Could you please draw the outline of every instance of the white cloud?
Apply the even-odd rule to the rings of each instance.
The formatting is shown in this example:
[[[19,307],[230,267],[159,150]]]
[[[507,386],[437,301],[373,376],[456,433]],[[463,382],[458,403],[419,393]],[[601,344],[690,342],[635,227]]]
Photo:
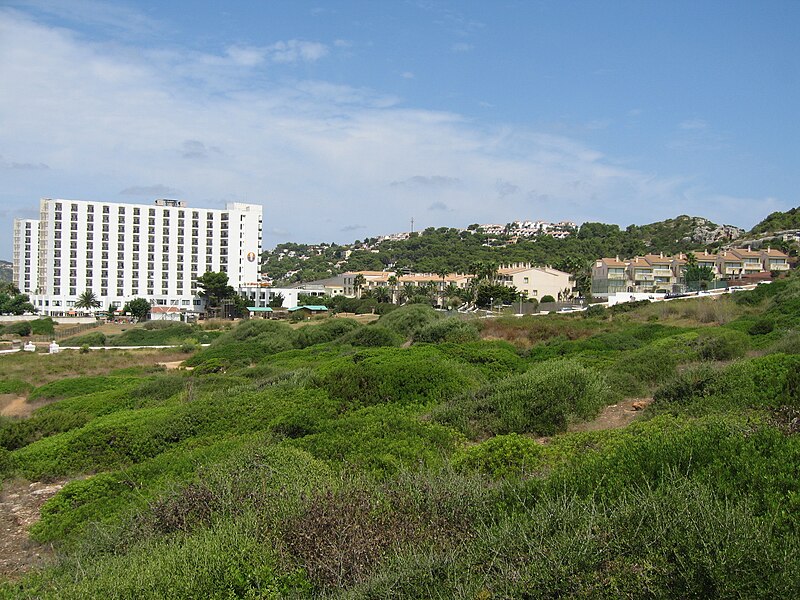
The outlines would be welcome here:
[[[174,197],[182,195],[181,191],[162,184],[154,184],[156,185],[140,186],[133,186],[126,188],[119,192],[120,195],[137,196],[142,196],[152,198],[159,198]]]
[[[151,49],[91,43],[66,30],[42,25],[15,11],[0,11],[0,155],[16,157],[3,164],[48,165],[49,169],[4,169],[0,205],[29,211],[41,197],[119,198],[119,190],[146,191],[149,185],[131,187],[130,182],[166,182],[193,206],[216,206],[225,201],[261,202],[265,208],[265,230],[273,243],[294,235],[297,241],[348,241],[343,228],[353,225],[354,214],[369,234],[404,230],[410,215],[425,215],[436,226],[530,218],[646,222],[682,212],[690,182],[621,167],[612,158],[566,136],[546,135],[515,125],[481,125],[458,114],[405,107],[396,97],[371,90],[317,80],[278,80],[250,77],[251,67],[285,61],[318,60],[328,49],[312,42],[289,42],[263,47],[235,46],[216,56],[172,48]],[[711,199],[709,218],[739,222],[736,211],[726,211],[727,202]],[[753,199],[752,211],[764,215],[768,200]],[[513,182],[514,190],[504,195],[496,182]],[[709,192],[703,190],[691,199],[697,207]],[[0,222],[0,235],[10,236],[10,223]]]
[[[462,42],[452,44],[450,48],[452,52],[458,53],[469,52],[474,47],[470,44]]]
[[[275,43],[267,48],[272,61],[278,63],[289,63],[298,61],[313,62],[327,55],[329,51],[326,45],[318,42],[311,42],[299,40],[289,40]]]
[[[100,0],[70,0],[66,2],[59,0],[10,0],[9,4],[15,4],[20,7],[77,23],[98,25],[138,34],[150,33],[161,30],[160,23],[141,12],[123,5]]]
[[[706,120],[700,119],[689,119],[683,121],[679,124],[679,128],[683,130],[699,130],[708,129],[708,124]]]
[[[401,73],[401,77],[407,79],[414,79],[415,76],[413,72],[408,71],[404,71],[406,72]]]

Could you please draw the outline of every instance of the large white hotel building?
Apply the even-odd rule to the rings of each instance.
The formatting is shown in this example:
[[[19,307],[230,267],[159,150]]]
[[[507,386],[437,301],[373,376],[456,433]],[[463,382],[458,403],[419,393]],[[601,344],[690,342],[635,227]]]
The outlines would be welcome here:
[[[188,312],[201,312],[205,303],[197,294],[196,278],[208,271],[227,273],[230,285],[236,289],[245,283],[258,281],[262,236],[262,205],[228,203],[224,209],[190,208],[182,201],[162,199],[151,205],[56,199],[43,198],[40,202],[40,218],[36,220],[14,220],[13,257],[14,281],[21,291],[30,294],[32,302],[41,313],[57,316],[73,312],[78,297],[87,290],[93,292],[103,307],[114,306],[120,307],[133,298],[144,298],[156,306],[175,306]]]

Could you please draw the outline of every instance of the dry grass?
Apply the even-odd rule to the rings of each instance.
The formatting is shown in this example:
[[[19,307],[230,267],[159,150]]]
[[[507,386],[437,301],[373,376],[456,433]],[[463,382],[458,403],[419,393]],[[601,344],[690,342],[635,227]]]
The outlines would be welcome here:
[[[141,350],[121,351],[114,350],[96,351],[84,354],[74,351],[66,351],[51,355],[40,352],[34,353],[22,352],[0,356],[0,365],[3,379],[18,379],[37,386],[69,376],[103,375],[118,369],[132,367],[153,367],[161,363],[185,360],[186,354],[173,350],[142,349]]]
[[[540,342],[559,337],[572,340],[584,338],[598,332],[595,327],[585,321],[572,318],[546,317],[539,316],[535,317],[488,319],[482,321],[481,338],[488,341],[497,340],[507,341],[519,348],[527,349]]]
[[[629,314],[632,320],[641,321],[646,321],[651,319],[655,316],[660,323],[688,327],[694,327],[706,325],[721,325],[730,322],[744,312],[742,307],[733,302],[729,296],[717,296],[713,297],[685,299],[653,303]]]

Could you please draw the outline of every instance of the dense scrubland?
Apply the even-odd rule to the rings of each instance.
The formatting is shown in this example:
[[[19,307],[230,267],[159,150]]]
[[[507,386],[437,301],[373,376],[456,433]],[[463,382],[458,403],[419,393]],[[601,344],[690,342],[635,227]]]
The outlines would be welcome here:
[[[52,566],[0,583],[0,594],[13,598],[297,598],[798,597],[800,582],[800,276],[725,297],[593,309],[584,315],[459,320],[418,304],[399,308],[366,326],[341,317],[297,328],[275,321],[249,321],[219,335],[204,349],[188,343],[182,356],[193,370],[168,371],[135,353],[4,356],[0,393],[26,394],[29,402],[49,402],[26,419],[0,420],[0,479],[72,480],[43,507],[31,536],[57,548]],[[653,400],[631,426],[577,434],[572,425],[594,418],[603,408],[633,397]],[[76,365],[74,375],[63,372],[71,356]]]

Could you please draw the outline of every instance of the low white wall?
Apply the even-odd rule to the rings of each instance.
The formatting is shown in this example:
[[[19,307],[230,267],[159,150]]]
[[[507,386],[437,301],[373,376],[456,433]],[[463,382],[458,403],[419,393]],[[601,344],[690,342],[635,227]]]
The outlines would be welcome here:
[[[626,292],[622,293],[617,293],[609,295],[608,300],[608,306],[612,306],[620,303],[647,300],[664,300],[665,294],[661,293],[637,293]]]
[[[96,317],[86,316],[84,317],[51,317],[54,322],[61,324],[69,324],[76,325],[92,323],[97,321]],[[35,320],[41,318],[45,318],[41,315],[9,315],[5,316],[0,316],[0,323],[6,323]]]

